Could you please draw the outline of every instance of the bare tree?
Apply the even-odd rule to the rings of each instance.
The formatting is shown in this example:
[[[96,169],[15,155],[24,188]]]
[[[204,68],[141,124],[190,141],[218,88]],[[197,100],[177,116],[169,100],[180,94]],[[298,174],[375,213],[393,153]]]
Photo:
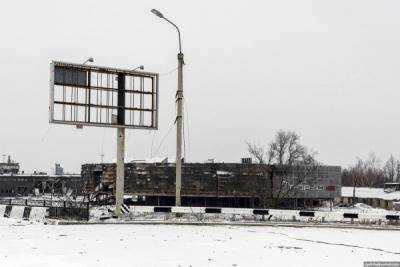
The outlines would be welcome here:
[[[275,147],[270,145],[267,152],[267,163],[270,164],[271,164],[276,156],[276,151]]]
[[[246,141],[247,149],[251,156],[252,156],[256,159],[258,163],[263,164],[265,163],[265,158],[266,154],[264,148],[260,146],[255,144],[248,141]]]
[[[388,181],[394,182],[397,177],[398,165],[398,160],[395,159],[393,155],[390,155],[389,159],[386,162],[383,169],[385,175]]]
[[[352,167],[351,172],[352,181],[353,185],[353,207],[355,203],[355,190],[357,186],[361,183],[360,181],[364,174],[364,167],[365,165],[362,159],[361,158],[357,158],[357,161],[354,167]]]
[[[380,166],[380,160],[376,155],[375,153],[371,152],[370,152],[369,156],[366,162],[365,161],[365,166],[364,183],[369,187],[371,187],[375,185],[377,181],[384,183],[384,179],[385,180],[382,168]]]
[[[400,160],[396,160],[396,182],[400,182]]]
[[[293,131],[289,131],[279,130],[276,134],[273,141],[270,143],[268,151],[271,151],[272,158],[270,163],[275,163],[280,165],[284,165],[284,164],[292,166],[295,165],[314,165],[317,161],[315,160],[316,152],[311,150],[310,154],[309,149],[300,143],[300,135],[299,135]]]
[[[275,135],[272,141],[271,141],[266,149],[263,147],[252,142],[246,141],[247,150],[251,156],[255,158],[258,163],[263,163],[285,165],[314,165],[318,163],[315,159],[317,153],[314,151],[309,149],[300,143],[300,135],[292,131],[278,130]]]
[[[299,143],[300,136],[294,132],[288,132],[287,135],[288,144],[287,149],[287,155],[288,153],[287,161],[288,165],[294,165],[294,163],[298,161],[304,156],[306,148],[300,144]]]
[[[286,132],[282,130],[280,130],[276,133],[275,138],[270,144],[271,149],[273,149],[275,148],[276,159],[278,164],[283,165],[284,163],[284,159],[287,147],[288,147],[288,134],[286,134]]]
[[[366,160],[364,160],[361,158],[356,158],[356,164],[342,171],[342,184],[345,186],[353,186],[354,188],[359,186],[364,187],[378,187],[383,185],[387,179],[385,173],[384,168],[381,167],[379,158],[375,154],[371,152]]]
[[[304,153],[302,161],[303,165],[310,166],[316,166],[321,165],[320,162],[317,161],[316,157],[318,154],[318,152],[312,149],[308,150],[307,147],[304,152]]]

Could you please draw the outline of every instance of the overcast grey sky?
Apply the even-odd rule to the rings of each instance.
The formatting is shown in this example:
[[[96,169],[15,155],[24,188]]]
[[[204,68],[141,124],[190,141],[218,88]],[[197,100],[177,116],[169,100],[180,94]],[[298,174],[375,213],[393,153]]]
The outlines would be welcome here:
[[[181,26],[186,65],[184,72],[184,90],[189,130],[187,158],[191,161],[203,161],[209,158],[227,162],[236,162],[246,154],[244,140],[251,140],[264,144],[268,143],[277,129],[292,129],[301,134],[303,143],[319,152],[319,160],[327,164],[347,166],[358,156],[366,157],[371,150],[384,160],[392,153],[399,158],[400,132],[399,109],[400,89],[400,36],[400,2],[396,0],[347,0],[325,1],[317,0],[245,1],[53,1],[5,1],[0,11],[1,38],[0,47],[0,123],[0,153],[12,155],[28,171],[35,169],[47,169],[56,161],[61,161],[68,171],[79,171],[82,163],[99,161],[102,147],[107,161],[115,158],[116,129],[86,128],[82,130],[62,125],[48,125],[49,64],[52,59],[80,63],[90,56],[95,58],[95,64],[127,68],[143,64],[148,71],[164,73],[176,67],[177,37],[173,28],[150,13],[150,8],[156,8]],[[174,97],[176,88],[176,72],[160,78],[160,128],[158,132],[129,130],[127,134],[127,158],[149,158],[153,146],[154,153],[175,117]],[[171,132],[156,155],[174,157],[175,132]]]

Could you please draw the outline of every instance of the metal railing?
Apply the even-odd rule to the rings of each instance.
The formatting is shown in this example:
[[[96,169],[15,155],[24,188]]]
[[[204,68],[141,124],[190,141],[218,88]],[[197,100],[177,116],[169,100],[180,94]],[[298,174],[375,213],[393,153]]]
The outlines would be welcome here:
[[[37,199],[29,199],[7,198],[0,198],[0,204],[3,205],[23,206],[34,207],[84,207],[86,206],[90,203],[86,201],[84,202],[80,201],[66,200],[59,200]]]

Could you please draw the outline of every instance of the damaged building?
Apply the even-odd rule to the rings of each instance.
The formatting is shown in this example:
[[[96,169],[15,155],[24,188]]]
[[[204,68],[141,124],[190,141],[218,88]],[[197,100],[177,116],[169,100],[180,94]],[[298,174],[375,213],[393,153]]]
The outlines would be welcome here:
[[[183,206],[250,207],[269,207],[273,206],[288,207],[309,207],[321,205],[322,201],[330,201],[341,196],[340,167],[334,166],[284,166],[259,164],[211,163],[184,163],[182,168],[182,186],[181,193]],[[131,196],[131,204],[142,205],[173,206],[175,202],[175,164],[167,163],[136,163],[125,163],[125,194]],[[84,164],[82,168],[82,177],[85,182],[85,191],[113,195],[115,187],[116,164]]]
[[[24,196],[33,195],[44,194],[67,195],[65,194],[74,195],[78,195],[82,194],[84,184],[80,175],[58,175],[36,174],[4,174],[0,176],[0,197],[7,197]]]
[[[81,175],[72,174],[64,175],[63,169],[59,163],[55,163],[55,175],[48,175],[47,173],[34,171],[32,174],[26,174],[24,171],[20,172],[20,164],[12,160],[11,161],[11,156],[7,156],[7,161],[0,163],[0,197],[14,197],[34,195],[44,194],[67,195],[65,194],[74,195],[81,195],[83,192],[83,188],[84,184]]]

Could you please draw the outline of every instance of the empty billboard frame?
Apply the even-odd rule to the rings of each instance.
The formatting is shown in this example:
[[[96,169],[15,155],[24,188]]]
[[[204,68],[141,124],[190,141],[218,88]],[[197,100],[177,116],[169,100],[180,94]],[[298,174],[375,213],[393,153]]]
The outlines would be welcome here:
[[[158,128],[158,87],[159,81],[157,73],[146,72],[96,66],[53,61],[50,66],[50,96],[49,119],[50,123],[67,124],[81,126],[91,126],[125,128],[144,129],[154,130]]]

